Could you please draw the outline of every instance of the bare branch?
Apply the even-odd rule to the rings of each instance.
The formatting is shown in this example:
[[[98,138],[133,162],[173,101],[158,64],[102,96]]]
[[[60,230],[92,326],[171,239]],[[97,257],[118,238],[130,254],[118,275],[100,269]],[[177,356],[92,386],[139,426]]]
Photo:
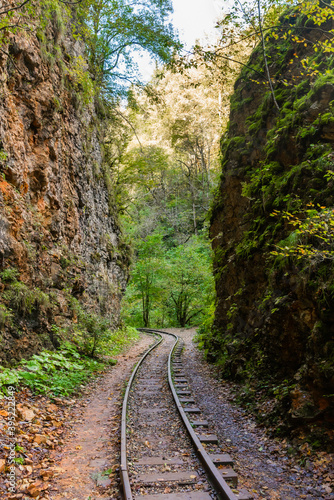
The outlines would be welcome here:
[[[275,106],[279,111],[280,109],[275,96],[274,89],[272,84],[271,77],[268,65],[264,36],[264,34],[262,28],[262,20],[261,9],[260,0],[257,0],[258,8],[258,16],[260,31],[262,44],[263,56],[264,61],[267,75],[268,81]]]
[[[0,11],[0,15],[3,15],[12,11],[21,9],[22,7],[31,1],[32,0],[25,0],[23,3],[17,6],[13,7],[11,7],[3,11]]]
[[[143,147],[141,142],[134,127],[130,121],[130,120],[127,119],[120,111],[115,108],[114,109],[117,114],[118,114],[126,121],[133,131],[140,146],[141,152],[143,155]]]
[[[236,63],[253,71],[263,78],[263,74],[261,73],[251,66],[248,65],[242,62],[228,56],[222,54],[218,54],[216,51],[215,56],[215,57],[225,59],[232,62]],[[204,54],[204,51],[203,52]]]
[[[23,74],[22,72],[15,63],[13,57],[8,52],[1,48],[0,47],[0,51],[6,55],[9,59],[13,65],[16,70],[22,75]]]
[[[327,3],[323,0],[321,0],[321,3],[327,7],[333,10],[334,10],[334,9],[333,5]]]
[[[76,5],[81,3],[82,1],[83,0],[79,0],[75,2],[71,2],[64,0],[59,0],[61,3],[69,5]]]

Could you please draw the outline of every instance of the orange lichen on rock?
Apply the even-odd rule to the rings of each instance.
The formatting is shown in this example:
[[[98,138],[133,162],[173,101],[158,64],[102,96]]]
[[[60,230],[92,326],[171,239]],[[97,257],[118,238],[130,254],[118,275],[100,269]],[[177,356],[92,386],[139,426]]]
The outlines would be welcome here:
[[[0,302],[12,311],[13,320],[3,329],[0,350],[0,364],[8,365],[22,357],[27,357],[43,348],[57,347],[57,339],[52,330],[54,323],[65,328],[72,320],[72,311],[69,304],[71,294],[85,310],[101,314],[100,299],[105,304],[103,312],[111,318],[114,325],[118,324],[121,296],[126,284],[128,269],[116,258],[111,258],[107,248],[107,241],[111,240],[117,249],[120,231],[114,218],[110,213],[108,201],[109,193],[102,179],[95,180],[94,171],[96,164],[102,166],[101,134],[94,105],[77,107],[76,93],[62,85],[62,65],[51,66],[42,55],[41,44],[37,37],[26,32],[11,34],[5,51],[0,58],[0,71],[4,76],[0,81],[1,94],[6,97],[0,102],[1,127],[0,132],[0,145],[5,157],[0,166],[0,235],[0,272],[9,268],[18,270],[15,279],[24,284],[22,293],[38,289],[53,306],[43,310],[35,305],[32,313],[20,314],[18,305],[6,298],[12,284],[11,280],[0,282],[1,291]],[[68,32],[63,46],[59,45],[59,58],[63,49],[68,55],[77,57],[81,49],[84,58],[84,49]],[[101,257],[97,262],[89,258],[98,246]],[[49,26],[44,35],[54,41],[53,26]],[[10,62],[7,52],[15,57],[15,68]]]

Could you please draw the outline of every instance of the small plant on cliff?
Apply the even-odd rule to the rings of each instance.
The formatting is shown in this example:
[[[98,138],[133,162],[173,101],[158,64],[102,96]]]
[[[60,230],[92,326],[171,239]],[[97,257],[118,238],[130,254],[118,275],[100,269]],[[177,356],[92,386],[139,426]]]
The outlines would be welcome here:
[[[334,260],[334,209],[318,205],[314,205],[311,201],[302,216],[286,212],[273,211],[272,216],[276,216],[281,215],[284,219],[288,220],[289,224],[295,228],[291,234],[295,236],[293,240],[294,243],[288,246],[277,245],[275,250],[271,252],[271,255],[285,257],[294,257],[298,259],[308,259],[314,262],[319,262],[328,259]]]
[[[69,75],[73,83],[76,90],[79,91],[79,95],[84,105],[89,104],[93,100],[95,93],[93,82],[89,74],[88,69],[88,65],[82,56],[80,56],[75,58],[69,71]]]
[[[0,149],[0,163],[2,163],[6,161],[8,157],[8,153],[6,152],[2,149]]]
[[[27,314],[31,314],[34,304],[34,295],[32,291],[25,284],[21,282],[16,281],[11,284],[8,290],[4,293],[4,297],[10,304],[13,309],[20,313],[24,316]]]
[[[16,281],[20,273],[19,272],[16,268],[8,268],[6,269],[0,273],[0,277],[2,281],[6,283],[9,282]]]
[[[5,305],[1,304],[0,305],[0,330],[1,330],[6,326],[10,324],[11,324],[12,318],[12,314],[11,310],[7,309]]]
[[[31,314],[34,309],[41,308],[45,308],[50,305],[50,301],[49,296],[38,288],[31,290],[28,286],[23,283],[18,281],[13,281],[15,282],[11,283],[7,291],[3,295],[5,300],[9,302],[12,308],[24,316],[27,314]]]

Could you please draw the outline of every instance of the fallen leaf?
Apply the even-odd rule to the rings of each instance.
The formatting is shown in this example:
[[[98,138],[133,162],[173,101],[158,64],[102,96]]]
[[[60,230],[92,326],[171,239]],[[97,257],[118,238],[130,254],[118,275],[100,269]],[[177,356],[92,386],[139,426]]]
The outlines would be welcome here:
[[[42,484],[39,480],[38,482],[32,483],[32,484],[28,486],[27,490],[28,494],[34,498],[38,497],[42,492],[42,487],[41,489]]]
[[[47,439],[48,439],[47,436],[39,434],[36,434],[34,437],[34,442],[36,442],[38,444],[46,443]]]
[[[35,417],[36,416],[34,412],[28,408],[22,405],[23,404],[18,404],[16,408],[17,408],[17,412],[19,417],[23,420],[28,421],[32,421]]]
[[[58,406],[54,404],[50,404],[47,406],[47,410],[51,412],[54,412],[58,410]]]

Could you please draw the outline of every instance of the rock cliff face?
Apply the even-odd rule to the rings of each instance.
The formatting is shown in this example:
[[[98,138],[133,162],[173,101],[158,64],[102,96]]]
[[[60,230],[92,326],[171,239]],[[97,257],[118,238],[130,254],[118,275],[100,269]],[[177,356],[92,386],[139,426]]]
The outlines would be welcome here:
[[[215,255],[215,268],[217,303],[214,327],[205,344],[210,357],[221,362],[224,375],[240,381],[248,380],[248,393],[261,392],[273,396],[273,407],[260,409],[264,421],[270,413],[271,422],[284,416],[284,426],[289,428],[297,423],[323,421],[331,424],[333,420],[334,368],[334,313],[333,262],[331,258],[303,258],[275,256],[271,253],[278,245],[289,248],[302,243],[283,211],[293,212],[303,219],[311,202],[316,212],[334,206],[333,180],[330,172],[333,168],[334,114],[334,91],[333,58],[314,49],[316,42],[326,36],[307,20],[293,17],[283,21],[281,34],[288,32],[287,22],[295,24],[298,41],[271,38],[268,44],[270,69],[280,110],[275,105],[265,82],[258,74],[264,74],[260,48],[255,50],[235,85],[235,93],[232,99],[229,132],[222,140],[223,168],[221,184],[212,212],[211,233]],[[334,28],[330,22],[321,29],[328,30]],[[317,245],[316,241],[307,240],[304,244]]]
[[[1,89],[0,110],[0,292],[2,305],[0,311],[1,342],[0,355],[3,364],[7,364],[38,351],[42,346],[51,347],[59,342],[58,328],[76,319],[76,304],[83,304],[87,311],[93,311],[106,317],[116,326],[119,320],[120,300],[126,284],[128,261],[126,245],[123,243],[106,183],[106,168],[101,147],[104,131],[93,104],[89,103],[78,83],[71,81],[71,75],[62,70],[61,59],[83,58],[83,47],[66,34],[58,44],[58,61],[46,56],[41,43],[35,34],[19,33],[11,36],[8,46],[0,55]],[[56,28],[51,27],[48,36],[52,38],[57,36]]]

